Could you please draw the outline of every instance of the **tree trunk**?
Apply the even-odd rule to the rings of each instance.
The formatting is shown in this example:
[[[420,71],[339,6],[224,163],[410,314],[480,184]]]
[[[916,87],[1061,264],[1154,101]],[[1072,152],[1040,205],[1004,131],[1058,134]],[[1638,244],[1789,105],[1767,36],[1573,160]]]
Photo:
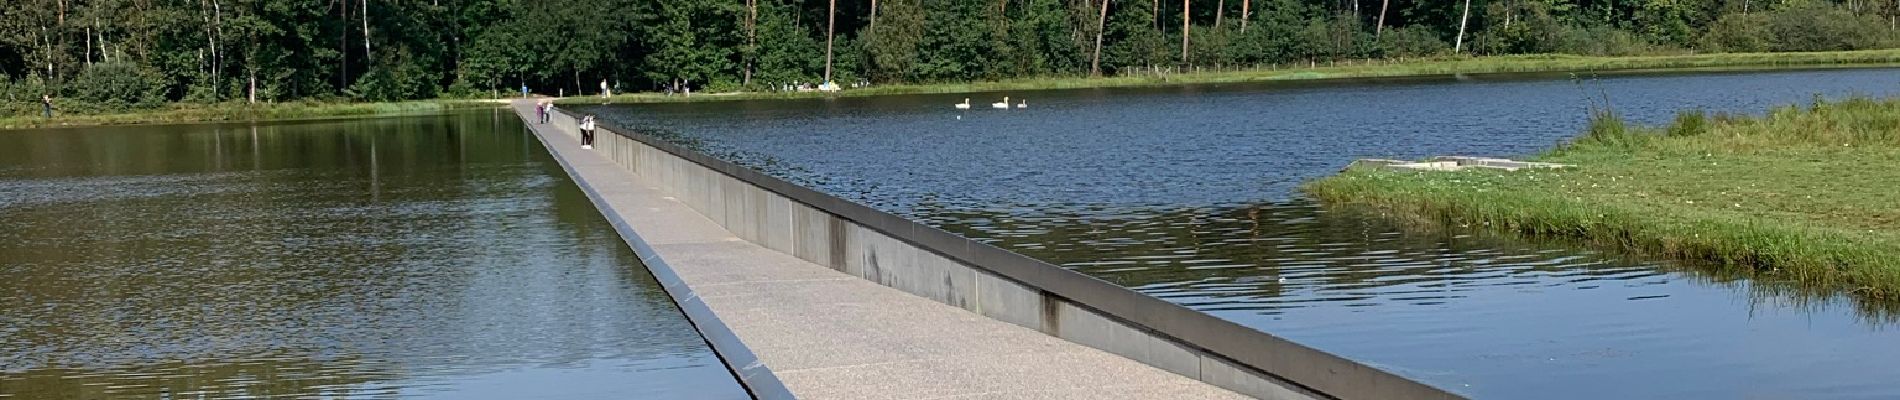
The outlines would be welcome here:
[[[1503,24],[1503,27],[1508,30],[1512,26],[1514,22],[1516,12],[1516,8],[1513,6],[1506,8],[1505,17],[1506,18]]]
[[[869,25],[867,30],[874,29],[876,25],[878,13],[878,4],[877,0],[871,0],[870,5],[870,16]]]
[[[1383,28],[1385,24],[1386,16],[1389,8],[1390,0],[1382,0],[1382,4],[1379,13],[1375,30],[1375,37],[1381,37]]]
[[[1250,18],[1250,6],[1251,0],[1242,0],[1242,10],[1240,26],[1240,32],[1246,32]]]
[[[1161,18],[1159,14],[1159,7],[1158,9],[1159,0],[1151,0],[1151,18],[1156,31],[1161,31]]]
[[[1105,32],[1105,25],[1109,4],[1111,0],[1102,0],[1101,10],[1098,19],[1098,26],[1091,69],[1091,76],[1096,77],[1101,77],[1100,63],[1103,39]]]
[[[220,79],[218,73],[222,71],[224,56],[225,55],[221,48],[222,32],[221,4],[216,0],[212,0],[213,12],[212,16],[214,35],[214,47],[212,53],[212,65],[214,73],[213,78],[214,85],[213,90],[214,96],[214,100],[218,100],[218,94],[221,90],[221,86],[217,84]]]
[[[833,49],[834,37],[836,0],[830,0],[827,16],[828,21],[827,26],[826,64],[823,84],[832,82],[833,58]]]
[[[258,103],[256,97],[257,95],[255,70],[249,72],[248,83],[248,102],[252,104]]]
[[[215,23],[210,11],[206,10],[205,3],[201,1],[201,17],[204,21],[207,43],[205,52],[208,53],[208,59],[202,60],[202,64],[211,82],[210,94],[213,102],[218,101],[219,71],[217,62],[218,58],[218,48],[216,32],[214,28]],[[215,0],[210,3],[212,11],[217,9]]]
[[[1217,2],[1216,19],[1214,26],[1215,29],[1219,29],[1223,25],[1224,18],[1225,0],[1220,0]]]
[[[339,39],[339,77],[337,89],[341,90],[348,87],[349,78],[348,69],[348,39],[349,29],[347,29],[349,16],[348,12],[350,8],[345,1],[342,6],[337,8],[342,19],[342,24],[345,28],[339,30],[340,34]]]
[[[747,0],[748,15],[746,23],[747,37],[747,54],[744,66],[744,75],[742,81],[742,85],[750,85],[757,58],[756,35],[757,0]]]
[[[365,50],[364,59],[367,66],[373,58],[371,51],[371,39],[368,20],[370,16],[367,11],[368,0],[362,0],[362,22],[363,46]]]
[[[50,79],[54,77],[54,54],[51,42],[48,36],[48,30],[45,25],[41,25],[42,31],[40,36],[42,42],[43,50],[42,54],[45,62],[45,68],[47,72],[46,76]]]
[[[460,60],[464,59],[461,52],[460,41],[460,37],[464,31],[462,28],[460,18],[456,17],[448,17],[451,27],[450,36],[451,40],[449,61],[453,63],[453,73],[458,77],[465,76],[465,70]],[[461,15],[461,10],[453,7],[460,2],[452,2],[448,15]],[[432,4],[439,5],[439,1],[432,1]]]
[[[1085,25],[1081,19],[1082,17],[1078,11],[1074,17],[1075,21],[1069,25],[1071,33],[1070,39],[1078,43],[1082,43],[1083,38],[1085,35]],[[1067,6],[1070,11],[1085,9],[1094,10],[1093,0],[1069,0]]]
[[[1191,28],[1190,21],[1190,0],[1183,0],[1182,25],[1182,29],[1181,36],[1182,40],[1181,53],[1181,60],[1184,65],[1189,61],[1189,36]]]
[[[109,43],[106,39],[105,29],[101,28],[100,27],[98,39],[98,46],[100,49],[101,54],[100,55],[102,62],[111,62],[111,55]],[[101,26],[97,16],[95,16],[95,21],[94,26],[97,27]]]
[[[1462,46],[1468,24],[1470,7],[1470,0],[1465,0],[1459,27],[1458,35],[1455,41],[1454,53],[1462,53]]]

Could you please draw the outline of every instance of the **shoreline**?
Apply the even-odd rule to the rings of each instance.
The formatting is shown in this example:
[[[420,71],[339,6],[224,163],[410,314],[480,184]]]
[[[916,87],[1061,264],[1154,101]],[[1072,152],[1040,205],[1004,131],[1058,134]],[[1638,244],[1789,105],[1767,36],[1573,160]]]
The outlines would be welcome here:
[[[236,103],[206,104],[169,104],[160,109],[125,113],[60,115],[56,109],[54,118],[47,119],[37,115],[0,117],[0,132],[12,130],[68,128],[108,126],[259,122],[282,122],[336,119],[427,115],[450,111],[506,107],[507,100],[480,99],[476,100],[440,99],[396,102],[368,103],[338,103],[304,102],[256,104]]]
[[[1650,127],[1629,126],[1613,116],[1598,116],[1581,138],[1530,159],[1575,165],[1563,170],[1416,172],[1358,166],[1305,184],[1302,190],[1328,208],[1364,207],[1401,222],[1430,226],[1479,227],[1532,238],[1557,238],[1609,250],[1688,261],[1712,272],[1790,281],[1813,288],[1837,289],[1853,296],[1884,300],[1900,300],[1900,213],[1884,189],[1900,183],[1900,175],[1885,169],[1900,153],[1900,99],[1856,99],[1776,109],[1758,118],[1683,112],[1672,125]]]
[[[1299,83],[1325,84],[1355,80],[1424,79],[1473,75],[1488,77],[1530,76],[1544,74],[1583,73],[1610,75],[1637,74],[1747,72],[1900,67],[1900,49],[1855,51],[1790,53],[1726,53],[1656,56],[1603,57],[1566,55],[1532,55],[1440,58],[1411,60],[1374,59],[1345,64],[1173,74],[1106,77],[1052,77],[980,82],[882,85],[836,92],[731,92],[678,96],[649,92],[618,95],[607,98],[578,96],[554,99],[560,105],[678,103],[754,100],[779,100],[926,94],[953,94],[1007,91],[1143,87],[1218,84]],[[335,118],[376,117],[430,114],[449,110],[504,107],[513,97],[490,99],[439,99],[376,103],[342,103],[300,102],[265,104],[224,103],[216,104],[169,104],[159,109],[123,113],[59,115],[50,120],[34,115],[0,117],[0,130],[147,124],[287,121]]]
[[[1309,83],[1320,84],[1342,81],[1447,77],[1470,75],[1493,77],[1501,76],[1582,73],[1609,75],[1684,73],[1755,72],[1900,67],[1900,49],[1858,51],[1789,53],[1727,53],[1657,56],[1604,57],[1565,55],[1532,55],[1410,60],[1373,60],[1369,63],[1330,66],[1277,68],[1213,72],[1198,72],[1159,76],[1147,75],[1094,78],[1078,77],[1056,77],[980,82],[881,85],[835,92],[746,92],[712,93],[684,96],[655,93],[639,93],[599,97],[568,97],[557,100],[557,104],[633,104],[805,99],[928,94],[954,94],[1010,91],[1146,87],[1211,84]]]

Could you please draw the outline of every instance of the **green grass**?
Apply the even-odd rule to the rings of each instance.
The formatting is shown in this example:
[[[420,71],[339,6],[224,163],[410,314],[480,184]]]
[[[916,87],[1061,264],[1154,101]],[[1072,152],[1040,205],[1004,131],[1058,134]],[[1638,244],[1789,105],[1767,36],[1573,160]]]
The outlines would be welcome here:
[[[1736,53],[1611,57],[1563,55],[1537,55],[1389,60],[1364,60],[1351,62],[1285,65],[1224,71],[1209,71],[1159,75],[1153,74],[1099,78],[1075,77],[1047,77],[983,82],[881,85],[862,89],[847,89],[837,93],[762,93],[756,92],[697,94],[690,96],[668,96],[656,93],[635,93],[604,99],[597,97],[575,97],[562,100],[562,104],[638,103],[879,96],[902,94],[964,93],[1083,88],[1153,86],[1176,84],[1299,81],[1481,74],[1576,72],[1631,73],[1663,71],[1756,70],[1900,65],[1900,49],[1861,51],[1792,53]]]
[[[1392,216],[1430,224],[1489,227],[1532,236],[1577,239],[1603,247],[1689,260],[1723,272],[1823,288],[1845,288],[1860,296],[1889,300],[1900,298],[1900,100],[1855,100],[1776,109],[1762,117],[1737,117],[1684,111],[1673,124],[1657,127],[1630,126],[1610,115],[1599,115],[1580,139],[1534,158],[1579,166],[1569,170],[1517,171],[1404,172],[1360,167],[1306,184],[1305,191],[1328,206],[1368,206]]]
[[[84,126],[169,123],[280,120],[429,114],[448,110],[487,107],[499,107],[502,103],[491,101],[460,100],[430,100],[386,103],[352,103],[304,102],[253,104],[239,103],[197,104],[175,103],[159,109],[99,114],[66,114],[56,112],[55,118],[48,119],[38,115],[0,117],[0,129],[14,129],[59,126]]]

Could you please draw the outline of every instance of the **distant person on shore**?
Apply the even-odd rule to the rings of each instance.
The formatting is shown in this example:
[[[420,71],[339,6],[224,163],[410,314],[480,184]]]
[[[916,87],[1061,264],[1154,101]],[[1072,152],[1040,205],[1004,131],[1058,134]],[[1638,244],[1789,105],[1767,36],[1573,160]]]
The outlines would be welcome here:
[[[592,144],[595,138],[596,121],[596,117],[590,114],[583,117],[580,125],[582,149],[592,149]]]
[[[605,78],[600,82],[601,94],[601,98],[609,98],[611,95],[611,90],[608,82]]]
[[[53,104],[51,99],[50,94],[43,94],[42,98],[43,106],[43,112],[46,119],[53,119]]]

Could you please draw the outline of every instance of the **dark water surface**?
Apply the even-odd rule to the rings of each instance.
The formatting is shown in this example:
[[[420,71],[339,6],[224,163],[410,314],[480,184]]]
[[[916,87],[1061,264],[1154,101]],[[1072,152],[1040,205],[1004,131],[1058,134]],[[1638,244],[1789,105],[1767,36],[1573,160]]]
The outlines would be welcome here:
[[[614,231],[510,112],[486,111],[442,116],[249,125],[182,125],[0,132],[0,331],[0,399],[408,399],[745,398],[744,393]]]
[[[1335,172],[1355,158],[1533,154],[1573,136],[1585,122],[1587,99],[1608,99],[1619,112],[1638,121],[1661,122],[1683,108],[1750,113],[1825,96],[1900,94],[1900,70],[1847,70],[1604,77],[1579,83],[1559,77],[1442,78],[1334,84],[1232,85],[596,107],[586,108],[625,125],[670,129],[715,153],[822,190],[1062,265],[1476,398],[1621,399],[1733,398],[1900,399],[1900,332],[1893,331],[1893,305],[1859,303],[1838,294],[1797,292],[1777,283],[1713,276],[1670,263],[1600,253],[1557,243],[1533,243],[1459,227],[1414,234],[1374,217],[1321,209],[1297,195],[1298,183]],[[1029,109],[955,111],[949,106],[970,96],[981,105],[1005,97],[1028,98]]]

